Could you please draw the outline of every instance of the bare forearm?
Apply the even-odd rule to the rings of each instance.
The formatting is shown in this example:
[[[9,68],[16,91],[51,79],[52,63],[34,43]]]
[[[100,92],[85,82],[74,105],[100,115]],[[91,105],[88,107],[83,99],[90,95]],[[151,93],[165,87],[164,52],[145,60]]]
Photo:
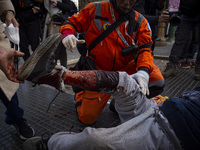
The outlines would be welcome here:
[[[106,91],[115,90],[118,84],[119,80],[119,76],[118,72],[104,71],[97,70],[93,71],[92,70],[90,71],[68,71],[63,75],[62,79],[63,79],[65,84],[67,84],[75,86],[88,90],[101,92],[102,91]]]
[[[95,73],[93,72],[95,71],[68,71],[64,74],[63,79],[65,84],[67,84],[79,87],[84,89],[91,90],[92,90],[92,91],[96,89],[97,83],[97,78]]]

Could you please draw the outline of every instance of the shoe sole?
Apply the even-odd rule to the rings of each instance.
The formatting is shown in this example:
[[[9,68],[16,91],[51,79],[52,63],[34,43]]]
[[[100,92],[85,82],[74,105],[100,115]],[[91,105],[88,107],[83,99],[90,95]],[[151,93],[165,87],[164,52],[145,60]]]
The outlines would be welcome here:
[[[41,59],[47,52],[47,57],[46,62],[42,62],[45,63],[41,65],[41,67],[45,67],[43,71],[42,69],[42,72],[38,72],[36,73],[40,76],[45,75],[47,67],[48,61],[53,55],[56,49],[62,38],[62,34],[58,33],[56,33],[46,38],[37,48],[33,53],[24,63],[20,68],[19,70],[18,79],[23,81],[24,80],[25,80],[31,75],[35,68],[38,63],[38,62],[42,61]],[[35,82],[37,82],[36,80]]]

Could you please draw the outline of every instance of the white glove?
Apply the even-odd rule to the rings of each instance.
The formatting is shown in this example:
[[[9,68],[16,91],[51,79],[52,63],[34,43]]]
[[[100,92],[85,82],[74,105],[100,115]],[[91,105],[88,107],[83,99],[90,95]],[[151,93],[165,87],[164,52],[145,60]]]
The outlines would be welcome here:
[[[142,70],[139,70],[138,72],[130,76],[132,77],[132,78],[136,80],[139,85],[141,89],[142,94],[147,95],[149,95],[148,83],[149,81],[149,74],[146,72]]]
[[[70,35],[68,35],[64,38],[63,38],[62,42],[64,46],[68,49],[72,51],[76,46],[77,48],[77,44],[80,44],[85,43],[85,40],[79,40],[72,34]]]

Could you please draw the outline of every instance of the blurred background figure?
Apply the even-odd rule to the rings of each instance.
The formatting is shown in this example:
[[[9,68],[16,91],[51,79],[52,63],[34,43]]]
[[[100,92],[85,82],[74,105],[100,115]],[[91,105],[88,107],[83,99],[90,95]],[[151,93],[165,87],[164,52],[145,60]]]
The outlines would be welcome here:
[[[31,46],[31,50],[33,51],[36,49],[40,42],[40,31],[41,33],[40,26],[40,16],[39,18],[40,10],[40,3],[44,1],[42,0],[12,0],[16,13],[16,19],[18,20],[19,24],[20,43],[19,45],[20,49],[20,51],[24,53],[25,54],[23,58],[25,62],[25,60],[30,56],[29,48],[29,44]]]
[[[8,39],[3,32],[5,30],[4,27],[3,22],[7,24],[5,25],[8,26],[12,23],[14,27],[19,27],[19,25],[14,16],[15,12],[14,13],[14,8],[10,0],[1,0],[0,3],[0,20],[1,18],[0,25],[0,54],[0,65],[1,63],[0,69],[1,67],[0,74],[0,99],[6,108],[5,116],[6,114],[5,120],[6,124],[11,125],[13,125],[18,132],[21,139],[25,140],[35,135],[35,131],[34,130],[28,123],[26,119],[24,119],[24,110],[20,107],[19,106],[19,102],[17,94],[17,90],[19,86],[19,84],[17,83],[11,82],[15,80],[10,81],[6,78],[8,77],[9,79],[9,76],[3,68],[6,68],[6,67],[2,67],[3,63],[5,65],[7,65],[7,63],[10,63],[11,67],[14,66],[11,62],[7,62],[5,52],[2,51],[13,51],[13,49],[10,49],[10,43]],[[9,72],[12,72],[13,70],[14,74],[10,74],[14,77],[15,69],[14,68]],[[19,54],[21,53],[19,52],[15,52]],[[13,61],[14,57],[13,59],[9,60]],[[7,67],[7,69],[9,69],[9,67]],[[4,73],[2,71],[3,69]],[[6,76],[4,74],[5,72]]]
[[[76,13],[77,13],[77,8],[73,1],[69,0],[44,0],[44,7],[45,7],[47,11],[44,28],[44,32],[43,39],[44,39],[49,36],[60,31],[60,28],[68,18],[69,17]],[[55,57],[56,63],[59,59],[60,61],[60,65],[67,67],[67,56],[66,49],[62,43],[62,41],[55,52]]]
[[[198,36],[199,28],[198,23],[195,23],[193,30],[192,30],[184,47],[184,49],[181,55],[178,66],[181,68],[186,69],[188,69],[196,67],[196,61],[195,63],[196,57],[196,56],[198,49],[198,42],[199,34]]]
[[[169,10],[160,11],[164,9],[164,7],[166,0],[137,0],[136,5],[135,3],[134,10],[135,10],[139,12],[144,15],[144,16],[148,21],[150,25],[152,32],[152,38],[153,42],[152,49],[153,51],[155,47],[157,28],[158,23],[164,22],[168,22],[170,18],[168,11]]]
[[[198,0],[189,0],[191,1],[185,0],[180,0],[180,3],[179,10],[181,14],[181,21],[179,25],[177,27],[175,34],[175,42],[172,47],[169,57],[169,64],[168,62],[165,71],[164,69],[163,75],[165,78],[175,76],[177,75],[177,70],[178,62],[180,58],[182,53],[186,53],[184,50],[185,44],[190,36],[190,35],[196,24],[200,25],[200,11],[199,7],[200,5],[200,1]],[[199,72],[200,74],[200,71]]]

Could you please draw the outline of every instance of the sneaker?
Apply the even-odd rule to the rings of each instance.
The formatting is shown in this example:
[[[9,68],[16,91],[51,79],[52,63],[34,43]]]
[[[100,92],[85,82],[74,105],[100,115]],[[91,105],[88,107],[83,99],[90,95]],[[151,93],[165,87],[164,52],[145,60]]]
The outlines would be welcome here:
[[[62,38],[62,34],[58,33],[56,33],[46,38],[37,48],[33,53],[24,63],[20,68],[19,71],[18,79],[23,81],[25,79],[35,83],[37,83],[38,79],[39,78],[47,74],[48,73],[50,73],[55,66],[55,61],[53,58],[54,52],[56,49]]]
[[[190,69],[190,67],[191,67],[189,62],[183,61],[184,62],[180,62],[178,65],[180,68],[185,69]]]
[[[23,145],[24,150],[48,150],[48,148],[47,144],[50,137],[49,134],[46,133],[41,136],[37,136],[29,139],[24,142]]]
[[[22,118],[20,120],[13,124],[14,128],[18,131],[20,139],[25,140],[26,140],[34,136],[35,134],[35,132],[33,128],[27,123],[26,119]]]
[[[177,66],[176,64],[168,63],[167,62],[167,66],[164,72],[163,71],[163,75],[166,79],[167,78],[171,76],[175,76],[177,73],[177,68],[176,70]]]
[[[195,70],[195,77],[194,75],[195,80],[200,80],[200,65],[196,65]]]

